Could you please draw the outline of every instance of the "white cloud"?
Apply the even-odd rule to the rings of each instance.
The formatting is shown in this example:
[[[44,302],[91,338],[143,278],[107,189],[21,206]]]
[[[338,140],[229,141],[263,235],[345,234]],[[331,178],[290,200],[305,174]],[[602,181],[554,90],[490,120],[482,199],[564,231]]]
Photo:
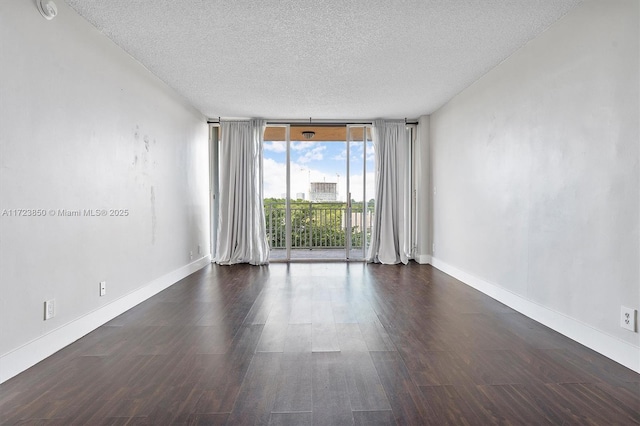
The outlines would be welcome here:
[[[310,182],[337,182],[338,200],[343,201],[347,200],[346,177],[346,149],[341,149],[337,145],[321,144],[295,141],[291,143],[291,196],[295,198],[298,193],[304,193],[307,200],[309,197],[308,191]],[[280,162],[264,157],[264,197],[283,198],[286,191],[286,165],[284,161]],[[351,164],[350,192],[353,199],[359,201],[363,200],[363,194],[364,178],[362,168],[362,144],[351,144],[351,153],[357,157]],[[375,184],[373,159],[374,155],[373,144],[368,143],[366,151],[367,155],[366,192],[364,199],[368,200],[375,197],[374,188]],[[286,143],[270,143],[266,149],[281,153],[286,151]],[[342,144],[342,148],[346,145]]]
[[[372,165],[375,160],[375,148],[373,143],[372,142],[368,142],[366,148],[366,156],[367,162],[372,162]]]
[[[268,158],[264,158],[263,163],[263,193],[265,198],[280,198],[286,191],[285,187],[286,181],[286,169],[284,164],[276,162],[275,160]]]
[[[294,151],[303,151],[311,149],[314,145],[313,143],[295,142],[291,142],[291,150]]]
[[[263,148],[265,151],[269,151],[278,153],[282,153],[286,152],[286,143],[278,142],[264,142],[263,144]]]
[[[277,162],[272,159],[264,159],[263,164],[264,169],[263,180],[263,192],[265,198],[283,198],[286,191],[286,164]],[[306,167],[303,163],[292,162],[290,170],[291,176],[291,196],[295,198],[297,193],[304,193],[307,200],[308,194],[309,182],[324,181],[331,181],[335,182],[335,176],[327,176],[320,171]]]
[[[309,199],[308,191],[310,182],[337,182],[338,200],[342,201],[346,201],[347,197],[346,190],[346,178],[344,174],[328,174],[316,169],[309,167],[304,163],[296,162],[291,162],[291,196],[295,198],[297,193],[304,193],[307,200]],[[286,191],[286,165],[283,163],[279,163],[271,159],[265,158],[263,163],[264,169],[264,178],[263,185],[265,198],[283,198]],[[350,186],[351,198],[360,202],[363,198],[363,188],[364,178],[362,174],[353,174],[350,180]],[[366,192],[365,199],[368,200],[374,197],[374,172],[369,170],[366,176]]]
[[[344,161],[346,158],[346,150],[342,150],[339,154],[334,156],[332,159],[338,161]]]
[[[311,149],[304,152],[304,154],[297,158],[297,161],[303,164],[308,163],[312,161],[320,161],[324,159],[323,150],[324,152],[327,146],[315,146]]]
[[[352,175],[350,180],[351,192],[352,195],[351,198],[357,201],[363,201],[363,189],[364,179],[362,174],[357,175]],[[375,175],[373,171],[366,173],[366,194],[364,194],[364,199],[367,201],[375,197]]]

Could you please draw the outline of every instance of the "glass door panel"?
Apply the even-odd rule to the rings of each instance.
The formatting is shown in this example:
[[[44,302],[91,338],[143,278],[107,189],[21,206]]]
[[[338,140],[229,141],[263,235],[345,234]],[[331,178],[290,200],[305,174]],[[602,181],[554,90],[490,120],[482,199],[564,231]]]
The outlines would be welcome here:
[[[263,195],[267,237],[270,247],[270,260],[290,260],[291,236],[290,205],[290,193],[289,188],[290,172],[289,159],[290,155],[289,130],[289,125],[267,126],[264,133],[263,156]]]
[[[291,129],[291,154],[290,158],[291,180],[291,235],[292,239],[291,259],[310,260],[345,260],[345,234],[343,226],[344,210],[346,198],[346,131],[345,126],[321,126],[293,125]]]
[[[374,148],[371,136],[371,127],[366,125],[331,126],[273,125],[265,129],[263,152],[263,183],[264,205],[267,235],[271,249],[270,259],[274,261],[283,260],[366,260],[371,235],[375,199],[374,188]]]
[[[367,252],[370,241],[374,201],[374,152],[370,126],[356,125],[351,125],[347,127],[348,149],[348,179],[349,195],[347,204],[348,212],[348,233],[347,244],[348,248],[347,255],[349,259],[356,260],[366,259]]]

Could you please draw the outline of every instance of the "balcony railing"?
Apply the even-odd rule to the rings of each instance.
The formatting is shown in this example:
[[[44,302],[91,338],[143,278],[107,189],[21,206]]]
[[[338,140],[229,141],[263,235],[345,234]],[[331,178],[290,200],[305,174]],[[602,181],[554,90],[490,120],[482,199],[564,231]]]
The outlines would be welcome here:
[[[347,235],[347,204],[342,202],[311,202],[291,201],[291,247],[297,249],[344,249]],[[266,200],[264,204],[267,234],[271,249],[286,249],[286,207],[285,200]],[[373,206],[369,204],[364,212],[362,203],[354,203],[352,204],[351,221],[351,249],[362,248],[364,241],[369,245],[373,220]]]

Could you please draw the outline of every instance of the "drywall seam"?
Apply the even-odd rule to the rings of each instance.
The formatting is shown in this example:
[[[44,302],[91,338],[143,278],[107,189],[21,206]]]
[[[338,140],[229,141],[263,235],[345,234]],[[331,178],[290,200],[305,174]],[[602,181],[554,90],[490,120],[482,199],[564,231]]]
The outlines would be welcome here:
[[[207,265],[212,261],[208,255],[164,275],[148,283],[142,287],[109,303],[46,334],[37,338],[14,350],[0,356],[0,383],[2,383],[50,356],[56,352],[79,339],[114,318]]]
[[[481,279],[436,258],[432,257],[430,261],[431,265],[475,289],[538,322],[591,349],[615,361],[628,368],[640,373],[640,348],[603,332],[575,319],[526,299],[510,291]]]

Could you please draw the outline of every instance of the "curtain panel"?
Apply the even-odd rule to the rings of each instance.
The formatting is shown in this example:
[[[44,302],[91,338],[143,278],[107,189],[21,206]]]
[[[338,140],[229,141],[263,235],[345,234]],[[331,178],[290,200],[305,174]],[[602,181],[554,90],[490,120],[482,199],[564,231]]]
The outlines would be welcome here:
[[[226,121],[221,123],[221,141],[219,151],[219,177],[220,185],[217,247],[215,261],[219,264],[249,263],[255,265],[260,265],[268,263],[269,249],[266,234],[262,187],[262,152],[263,136],[266,123],[263,119],[248,121]]]
[[[410,227],[411,201],[411,166],[410,137],[404,121],[394,121],[376,120],[372,129],[373,140],[376,157],[375,176],[375,203],[371,242],[367,258],[367,262],[389,264],[408,263],[411,253]]]

